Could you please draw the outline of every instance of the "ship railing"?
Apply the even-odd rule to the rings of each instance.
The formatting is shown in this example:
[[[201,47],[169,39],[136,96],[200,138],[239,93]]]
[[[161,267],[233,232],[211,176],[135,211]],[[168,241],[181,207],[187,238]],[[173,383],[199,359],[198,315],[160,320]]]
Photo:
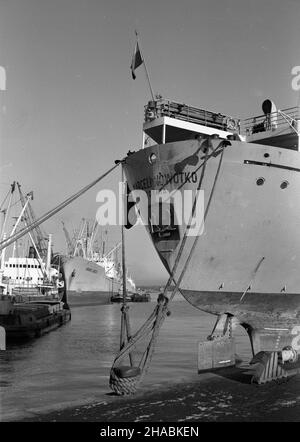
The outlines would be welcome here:
[[[276,111],[268,114],[260,115],[248,118],[242,121],[242,133],[248,136],[258,133],[263,132],[270,131],[274,131],[278,129],[284,131],[289,127],[294,128],[296,133],[298,125],[298,121],[300,118],[299,107],[291,107],[286,109]]]
[[[34,289],[38,289],[43,287],[54,286],[54,284],[52,283],[46,282],[36,283],[32,283],[25,280],[26,281],[15,279],[6,279],[4,276],[3,281],[3,283],[8,286],[12,286],[14,289],[19,290],[25,290],[25,291]]]
[[[154,101],[150,101],[145,107],[145,122],[149,122],[162,117],[167,117],[185,121],[215,128],[220,130],[240,133],[240,121],[239,119],[224,115],[220,113],[216,113],[173,101],[166,99],[160,98]]]

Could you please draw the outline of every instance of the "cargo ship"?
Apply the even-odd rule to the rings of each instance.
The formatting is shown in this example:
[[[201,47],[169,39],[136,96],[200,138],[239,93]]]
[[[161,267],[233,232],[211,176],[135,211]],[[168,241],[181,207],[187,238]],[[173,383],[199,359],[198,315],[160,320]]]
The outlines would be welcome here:
[[[68,256],[62,259],[62,271],[64,278],[67,298],[70,306],[93,305],[109,304],[117,298],[122,285],[122,271],[118,254],[121,244],[119,242],[106,253],[107,231],[99,233],[99,226],[96,220],[91,224],[88,220],[83,219],[72,240],[64,224],[63,227],[68,249]],[[127,276],[127,287],[128,291],[133,289],[133,282],[131,278]]]
[[[53,299],[60,299],[64,284],[59,271],[59,265],[52,264],[52,235],[48,234],[48,242],[46,241],[44,233],[39,229],[35,229],[29,235],[28,241],[23,243],[20,251],[21,244],[14,242],[11,250],[3,247],[0,258],[0,283],[1,293],[5,295],[19,295],[28,300],[47,297]],[[22,225],[26,226],[34,222],[35,218],[30,202],[33,198],[33,192],[23,195],[20,184],[14,182],[9,193],[9,201],[7,207],[4,211],[5,215],[2,227],[1,236],[1,240],[6,239],[6,235],[5,229],[10,230],[10,213],[16,188],[19,187],[19,194],[21,205],[21,210],[19,216],[15,218],[15,222],[8,237],[11,237]],[[11,255],[7,260],[6,255],[10,253]]]
[[[243,120],[227,115],[157,97],[146,105],[143,129],[143,143],[140,150],[128,154],[123,163],[130,190],[144,190],[148,196],[149,206],[146,212],[137,204],[142,218],[160,259],[175,282],[180,279],[180,291],[187,301],[195,307],[216,316],[216,324],[209,338],[208,346],[222,338],[231,337],[232,329],[239,325],[245,328],[249,336],[253,355],[253,364],[260,363],[259,382],[284,371],[277,361],[287,364],[296,363],[300,349],[300,274],[299,270],[300,242],[299,230],[300,220],[300,160],[299,147],[300,117],[298,108],[294,107],[278,110],[272,100],[264,100],[261,114]],[[203,222],[197,236],[187,234],[191,228],[190,220],[196,221],[192,211],[178,223],[174,200],[160,203],[162,212],[172,215],[167,222],[157,222],[152,216],[154,208],[150,198],[151,191],[175,193],[179,192],[183,200],[185,190],[204,190]],[[232,346],[219,359],[220,367],[232,363]]]
[[[69,307],[63,295],[63,283],[58,267],[53,265],[51,261],[52,253],[52,237],[50,233],[47,246],[39,231],[33,231],[29,236],[31,245],[27,255],[20,256],[17,242],[13,244],[12,256],[6,259],[7,248],[2,248],[0,267],[0,328],[1,342],[1,349],[6,346],[6,341],[13,341],[37,337],[54,329],[68,322],[71,318]],[[22,222],[26,225],[32,221],[33,212],[30,206],[30,201],[32,197],[32,192],[23,197],[18,182],[22,205],[22,209],[9,236],[12,236]],[[4,230],[8,227],[7,222],[9,217],[12,199],[16,186],[15,182],[11,187],[9,201],[2,228],[1,240],[6,237]]]
[[[63,263],[63,271],[68,302],[72,306],[95,304],[109,304],[111,296],[115,293],[118,293],[120,285],[120,281],[113,277],[108,277],[103,261],[94,261],[78,256],[70,258],[66,258]]]

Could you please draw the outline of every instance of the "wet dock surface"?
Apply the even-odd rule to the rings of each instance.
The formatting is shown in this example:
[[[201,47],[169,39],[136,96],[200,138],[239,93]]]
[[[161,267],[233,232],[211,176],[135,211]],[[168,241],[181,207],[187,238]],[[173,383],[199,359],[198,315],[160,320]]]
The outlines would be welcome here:
[[[196,422],[223,421],[274,422],[279,421],[300,422],[300,377],[294,377],[283,383],[272,383],[267,385],[259,386],[249,384],[249,376],[243,375],[243,371],[235,368],[226,368],[217,374],[213,373],[199,374],[198,380],[167,386],[153,392],[143,392],[133,396],[108,398],[107,401],[66,409],[43,415],[36,415],[25,420],[30,421],[50,422],[57,421],[72,422],[76,421],[97,422]]]

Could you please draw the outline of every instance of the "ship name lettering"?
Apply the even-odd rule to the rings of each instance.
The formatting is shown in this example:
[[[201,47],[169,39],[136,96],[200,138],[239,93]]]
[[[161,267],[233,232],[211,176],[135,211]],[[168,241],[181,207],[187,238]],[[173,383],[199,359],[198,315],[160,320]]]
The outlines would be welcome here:
[[[135,182],[133,186],[133,190],[140,190],[158,187],[171,183],[177,184],[192,183],[197,183],[198,177],[196,172],[181,172],[171,175],[168,173],[164,174],[160,172],[152,178],[153,177],[148,176],[142,179]]]

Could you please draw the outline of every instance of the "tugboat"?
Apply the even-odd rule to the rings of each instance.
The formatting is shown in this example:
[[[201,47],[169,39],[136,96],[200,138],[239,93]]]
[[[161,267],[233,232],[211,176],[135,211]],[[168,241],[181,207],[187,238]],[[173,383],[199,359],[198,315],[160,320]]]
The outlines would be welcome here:
[[[151,297],[149,293],[148,293],[144,290],[138,289],[132,296],[132,302],[149,302],[151,301]]]
[[[300,116],[297,106],[279,111],[269,98],[262,103],[263,114],[244,120],[158,97],[145,106],[145,119],[143,127],[143,144],[140,150],[127,156],[124,161],[124,168],[130,190],[140,189],[145,191],[150,201],[150,191],[179,192],[183,198],[184,190],[204,190],[204,224],[196,236],[186,235],[191,226],[184,216],[179,224],[172,199],[162,205],[162,210],[173,215],[166,223],[156,223],[151,214],[154,207],[150,202],[147,213],[139,208],[142,217],[160,259],[175,282],[180,278],[180,291],[187,301],[197,308],[217,316],[215,328],[200,349],[199,370],[234,365],[234,340],[231,330],[238,324],[245,328],[249,336],[253,355],[254,381],[260,383],[286,376],[299,368],[300,336],[300,274],[299,270],[300,242],[299,230],[300,220],[300,155],[299,150]]]

